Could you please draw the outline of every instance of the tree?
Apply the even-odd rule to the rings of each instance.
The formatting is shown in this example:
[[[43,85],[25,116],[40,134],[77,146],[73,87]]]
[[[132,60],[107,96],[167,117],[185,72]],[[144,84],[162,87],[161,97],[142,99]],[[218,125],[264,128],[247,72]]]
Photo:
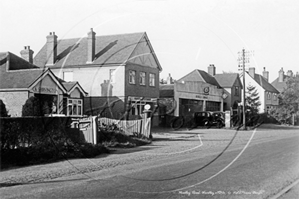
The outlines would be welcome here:
[[[0,98],[0,117],[9,117],[8,112],[6,108],[6,106],[2,100]]]
[[[289,77],[286,81],[286,86],[283,91],[283,92],[278,95],[279,105],[278,107],[275,107],[270,110],[270,115],[274,117],[276,120],[281,122],[282,123],[290,123],[290,120],[294,114],[298,119],[299,117],[299,76],[297,75],[295,76]]]
[[[253,115],[257,114],[259,110],[259,105],[260,107],[261,103],[259,99],[259,93],[257,91],[256,87],[251,85],[249,85],[247,86],[246,97],[246,101],[245,99],[246,105],[246,109],[251,111],[251,115]]]
[[[22,116],[42,116],[44,115],[43,111],[43,107],[39,99],[39,98],[33,96],[29,98],[28,98],[22,108]]]

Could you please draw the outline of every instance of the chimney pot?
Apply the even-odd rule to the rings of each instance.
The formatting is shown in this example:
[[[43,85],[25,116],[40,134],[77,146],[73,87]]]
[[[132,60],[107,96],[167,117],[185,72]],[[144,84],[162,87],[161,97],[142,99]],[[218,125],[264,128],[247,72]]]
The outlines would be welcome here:
[[[47,50],[46,49],[47,53],[46,53],[47,55],[47,59],[46,66],[53,65],[55,64],[57,56],[57,37],[53,31],[53,35],[50,31],[50,35],[47,36],[47,42],[46,46]]]
[[[284,72],[282,67],[281,70],[279,72],[279,77],[278,82],[283,82],[284,80]]]
[[[88,47],[87,51],[88,49],[87,57],[88,55],[87,59],[87,63],[92,63],[94,61],[95,55],[95,42],[96,38],[95,37],[96,33],[92,30],[94,29],[92,27],[90,31],[88,34],[87,43],[88,41]]]
[[[22,58],[32,64],[33,62],[33,56],[34,50],[33,52],[30,48],[30,46],[24,46],[24,47],[23,51],[22,49],[20,53]]]
[[[249,70],[249,75],[253,78],[255,78],[255,67],[250,67]]]
[[[263,72],[263,76],[268,82],[269,78],[269,72],[265,70],[265,67],[263,68],[264,70]]]
[[[215,76],[216,72],[216,68],[215,68],[214,64],[210,64],[208,67],[208,74],[212,75],[210,76]]]

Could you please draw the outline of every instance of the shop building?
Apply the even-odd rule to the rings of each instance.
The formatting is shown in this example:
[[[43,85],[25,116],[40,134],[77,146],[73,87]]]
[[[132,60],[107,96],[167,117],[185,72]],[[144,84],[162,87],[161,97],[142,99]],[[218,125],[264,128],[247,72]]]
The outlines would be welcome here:
[[[18,117],[22,116],[22,108],[28,98],[32,96],[39,98],[41,105],[49,110],[48,114],[61,114],[69,116],[82,116],[83,112],[83,102],[84,98],[87,94],[77,82],[66,82],[56,77],[52,71],[48,68],[40,68],[27,61],[33,58],[32,57],[21,53],[23,58],[21,58],[9,52],[0,53],[0,98],[4,103],[9,113],[13,117]],[[22,52],[26,51],[33,54],[28,45]]]
[[[174,111],[173,116],[191,116],[194,112],[205,111],[223,111],[223,98],[224,90],[220,86],[214,77],[210,75],[206,72],[201,70],[195,70],[190,73],[176,81],[175,81],[173,86],[161,85],[161,100],[168,98],[170,102],[170,95],[173,89],[174,97]]]
[[[144,104],[150,104],[153,109],[156,104],[159,96],[159,74],[162,69],[146,33],[146,32],[114,35],[99,36],[91,29],[88,33],[87,37],[71,39],[64,39],[58,40],[57,35],[53,32],[47,36],[47,41],[34,58],[33,63],[40,67],[49,67],[56,76],[66,81],[78,81],[82,88],[89,93],[84,102],[84,112],[90,115],[97,115],[101,113],[108,117],[119,118],[123,116],[128,109],[131,116],[137,116],[141,114],[144,109]]]

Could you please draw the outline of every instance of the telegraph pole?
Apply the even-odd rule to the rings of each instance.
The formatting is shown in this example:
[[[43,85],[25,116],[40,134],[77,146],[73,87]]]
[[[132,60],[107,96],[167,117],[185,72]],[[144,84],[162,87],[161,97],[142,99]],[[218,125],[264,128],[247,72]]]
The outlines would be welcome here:
[[[248,51],[246,52],[245,50],[243,47],[242,52],[239,52],[240,56],[239,54],[238,60],[240,64],[241,63],[242,65],[239,64],[239,67],[242,67],[243,81],[243,128],[245,131],[246,127],[246,98],[245,100],[246,96],[246,92],[245,77],[245,64],[248,63],[249,63],[249,57],[250,53],[253,53],[253,51]],[[247,53],[247,55],[246,57],[246,53]]]

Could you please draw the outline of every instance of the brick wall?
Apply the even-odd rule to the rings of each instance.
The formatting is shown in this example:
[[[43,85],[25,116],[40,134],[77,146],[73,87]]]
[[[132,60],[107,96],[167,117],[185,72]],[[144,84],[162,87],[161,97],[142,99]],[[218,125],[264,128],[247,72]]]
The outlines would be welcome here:
[[[7,111],[8,109],[8,114],[12,116],[10,117],[15,117],[23,115],[22,114],[22,107],[25,103],[28,98],[28,92],[26,91],[8,91],[4,92],[0,92],[0,100],[1,98],[6,106]]]

